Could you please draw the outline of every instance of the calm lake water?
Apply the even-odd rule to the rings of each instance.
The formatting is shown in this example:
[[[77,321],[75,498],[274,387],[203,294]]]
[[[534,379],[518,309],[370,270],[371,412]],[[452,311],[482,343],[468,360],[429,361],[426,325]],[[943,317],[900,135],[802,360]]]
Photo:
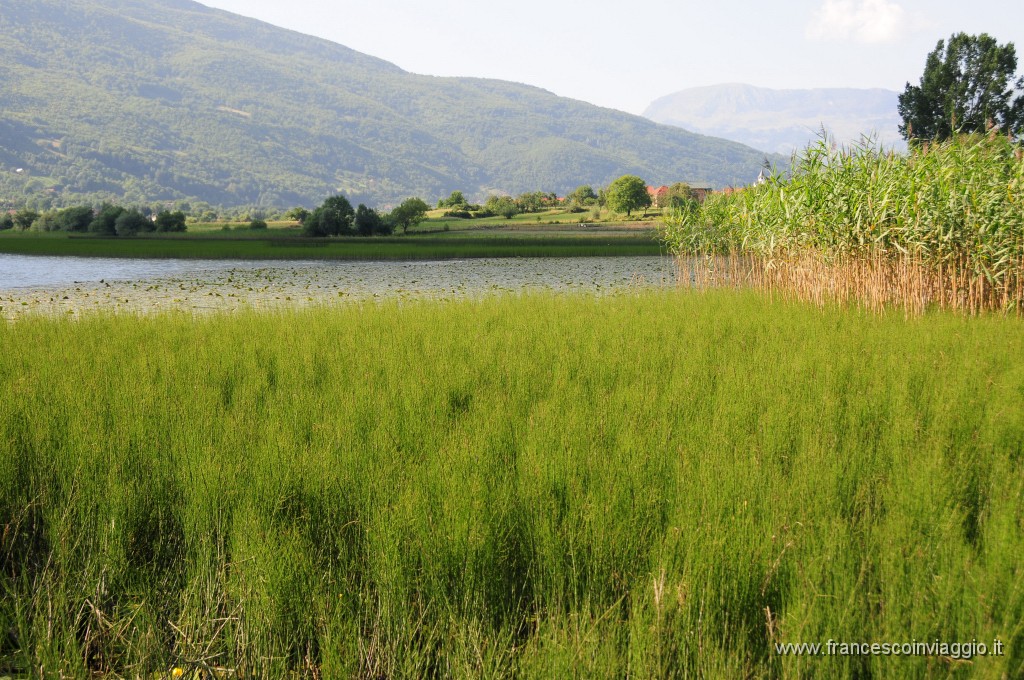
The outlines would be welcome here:
[[[473,297],[490,294],[538,291],[606,294],[625,289],[672,286],[676,279],[674,260],[669,257],[507,258],[408,262],[143,260],[104,258],[46,257],[0,255],[0,316],[12,319],[26,313],[77,314],[85,310],[110,308],[123,311],[144,312],[171,310],[195,311],[328,304],[377,299],[443,299]]]
[[[58,286],[83,282],[95,282],[103,280],[138,280],[197,272],[210,272],[255,264],[250,261],[206,261],[177,259],[155,260],[139,260],[116,258],[50,257],[0,254],[0,290],[23,288]]]

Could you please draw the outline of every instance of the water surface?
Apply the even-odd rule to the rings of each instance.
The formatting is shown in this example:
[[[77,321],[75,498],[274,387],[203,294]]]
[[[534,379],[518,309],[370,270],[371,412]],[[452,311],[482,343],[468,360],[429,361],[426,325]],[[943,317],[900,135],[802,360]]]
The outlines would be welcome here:
[[[110,309],[136,312],[225,310],[342,303],[378,299],[447,299],[536,291],[606,294],[629,288],[668,286],[675,282],[675,264],[671,257],[509,258],[432,261],[262,261],[132,260],[96,258],[14,256],[0,256],[0,316],[14,318],[26,313],[77,314],[90,309]]]
[[[67,284],[122,280],[145,279],[186,274],[192,272],[210,272],[233,268],[243,268],[249,265],[258,266],[262,264],[253,261],[166,259],[146,260],[142,259],[40,256],[0,254],[0,291],[9,289],[43,287],[55,287]]]

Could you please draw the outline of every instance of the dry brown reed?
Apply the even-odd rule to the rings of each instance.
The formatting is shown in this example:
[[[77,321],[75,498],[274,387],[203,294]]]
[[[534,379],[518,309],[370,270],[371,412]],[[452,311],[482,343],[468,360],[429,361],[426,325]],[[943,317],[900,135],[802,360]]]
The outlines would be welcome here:
[[[920,314],[933,309],[954,311],[974,315],[989,311],[1024,314],[1024,260],[1016,271],[1008,272],[995,284],[983,273],[975,273],[966,261],[938,265],[910,254],[893,255],[877,252],[867,255],[830,257],[814,252],[766,257],[756,254],[734,252],[730,254],[678,258],[680,285],[702,289],[728,287],[761,289],[772,297],[812,303],[819,306],[830,304],[855,305],[876,312],[897,307],[909,314]]]

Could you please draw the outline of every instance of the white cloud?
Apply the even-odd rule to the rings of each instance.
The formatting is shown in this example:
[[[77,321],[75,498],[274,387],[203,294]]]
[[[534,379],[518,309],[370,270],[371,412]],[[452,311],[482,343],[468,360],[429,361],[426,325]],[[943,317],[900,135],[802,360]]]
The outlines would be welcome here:
[[[901,5],[887,0],[825,0],[822,6],[816,10],[807,27],[806,34],[808,38],[816,40],[853,40],[866,43],[880,43],[897,41],[909,27],[908,15]]]

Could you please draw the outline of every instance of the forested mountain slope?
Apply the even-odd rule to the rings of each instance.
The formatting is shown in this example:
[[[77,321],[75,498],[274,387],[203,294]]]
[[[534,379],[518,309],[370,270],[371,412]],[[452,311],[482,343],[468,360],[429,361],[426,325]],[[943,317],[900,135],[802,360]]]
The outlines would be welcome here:
[[[130,201],[203,200],[213,204],[283,206],[317,203],[336,190],[355,200],[383,206],[413,194],[432,200],[457,188],[480,198],[487,192],[567,191],[582,183],[601,185],[626,172],[656,184],[683,181],[721,185],[749,183],[757,174],[764,154],[738,144],[692,134],[635,116],[560,97],[534,87],[501,81],[420,76],[339,45],[182,0],[0,0],[0,201],[8,203],[28,198],[60,205],[84,198]]]

